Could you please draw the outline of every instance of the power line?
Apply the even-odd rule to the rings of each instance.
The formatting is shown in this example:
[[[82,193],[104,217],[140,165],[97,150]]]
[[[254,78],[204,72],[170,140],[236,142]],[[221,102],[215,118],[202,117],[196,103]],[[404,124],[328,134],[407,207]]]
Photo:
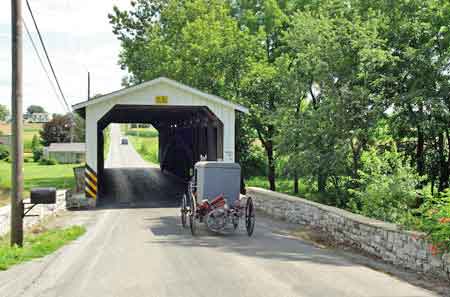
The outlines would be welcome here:
[[[41,44],[43,49],[49,65],[53,75],[58,88],[62,98],[68,110],[71,111],[70,105],[68,104],[61,87],[58,79],[55,72],[43,40],[42,36],[39,29],[32,10],[28,0],[26,0],[26,3],[31,16],[35,27],[37,31],[39,38]]]
[[[27,35],[30,41],[38,59],[42,68],[44,71],[46,75],[50,85],[56,97],[63,107],[63,110],[67,108],[63,101],[62,100],[55,87],[55,86],[50,77],[50,75],[45,65],[34,41],[31,34],[29,29],[24,19],[22,19],[22,21],[26,30]]]

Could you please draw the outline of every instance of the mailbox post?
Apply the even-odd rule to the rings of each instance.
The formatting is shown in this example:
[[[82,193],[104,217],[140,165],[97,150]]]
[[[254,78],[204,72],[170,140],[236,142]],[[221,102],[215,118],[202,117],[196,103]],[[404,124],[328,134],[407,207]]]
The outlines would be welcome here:
[[[55,204],[56,202],[56,188],[33,188],[30,192],[30,201],[29,203],[23,202],[23,205],[24,204],[22,217],[29,216],[33,216],[31,215],[27,215],[36,205],[41,204]]]

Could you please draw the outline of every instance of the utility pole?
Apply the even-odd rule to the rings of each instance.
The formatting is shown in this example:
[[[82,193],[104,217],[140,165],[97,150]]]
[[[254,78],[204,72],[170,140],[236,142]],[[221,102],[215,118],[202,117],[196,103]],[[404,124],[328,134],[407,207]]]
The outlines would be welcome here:
[[[23,182],[23,105],[22,101],[23,75],[23,71],[22,20],[22,0],[11,0],[12,40],[12,128],[12,179],[11,202],[11,245],[23,246],[23,190],[24,189]]]

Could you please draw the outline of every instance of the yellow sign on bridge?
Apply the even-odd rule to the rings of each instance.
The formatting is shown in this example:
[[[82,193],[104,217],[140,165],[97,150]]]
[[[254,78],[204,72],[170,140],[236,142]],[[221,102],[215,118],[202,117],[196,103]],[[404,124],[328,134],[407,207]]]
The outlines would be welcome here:
[[[168,96],[156,96],[155,99],[156,104],[168,104]]]

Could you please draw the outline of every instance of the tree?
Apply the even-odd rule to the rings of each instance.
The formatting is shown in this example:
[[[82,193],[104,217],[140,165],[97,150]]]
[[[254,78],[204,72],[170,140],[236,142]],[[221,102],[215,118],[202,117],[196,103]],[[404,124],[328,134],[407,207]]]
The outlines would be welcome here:
[[[288,116],[282,117],[287,131],[283,131],[283,141],[286,147],[295,148],[299,153],[297,160],[310,164],[309,170],[317,176],[317,187],[320,192],[325,192],[328,178],[338,179],[342,175],[350,175],[353,179],[357,179],[360,166],[359,162],[362,151],[368,144],[370,130],[374,128],[385,109],[383,102],[376,92],[379,70],[392,59],[383,46],[383,41],[377,33],[379,20],[376,16],[362,20],[353,7],[338,1],[322,1],[319,7],[306,8],[294,15],[287,33],[283,39],[289,49],[286,59],[291,60],[286,74],[294,78],[294,84],[301,86],[299,94],[287,102],[287,108],[295,106],[300,99],[307,96],[308,100],[303,109],[296,108],[297,117]],[[294,126],[298,126],[296,135],[291,133]],[[347,163],[347,154],[351,154],[351,163]]]
[[[280,36],[288,20],[284,12],[288,10],[285,1],[265,0],[261,6],[258,1],[239,2],[241,1],[198,0],[184,1],[154,1],[138,0],[131,11],[121,11],[116,7],[110,18],[114,32],[122,43],[122,50],[119,63],[132,74],[126,83],[137,83],[160,76],[167,76],[198,88],[249,106],[251,119],[247,122],[251,128],[256,129],[258,137],[264,148],[268,159],[268,176],[271,190],[275,190],[275,149],[274,138],[276,133],[274,123],[268,120],[276,112],[276,101],[281,100],[276,84],[279,77],[274,63],[281,52]],[[260,90],[270,91],[270,95],[260,92]],[[243,133],[248,133],[248,129],[244,129]]]
[[[65,143],[71,141],[71,130],[72,120],[70,115],[55,115],[52,120],[44,124],[43,128],[40,132],[41,142],[43,146],[48,146],[52,143]]]
[[[385,13],[386,24],[378,30],[387,43],[387,49],[394,55],[395,62],[383,69],[383,73],[387,80],[380,90],[385,96],[390,98],[392,110],[392,128],[400,150],[408,154],[415,163],[418,173],[423,176],[428,174],[433,185],[435,178],[439,180],[438,190],[442,191],[449,186],[450,164],[450,141],[448,128],[450,121],[450,74],[449,70],[450,60],[450,17],[449,13],[450,3],[434,0],[420,1],[399,0],[401,1],[379,1],[371,3],[367,2],[360,8],[364,11],[378,9]]]
[[[0,103],[0,121],[6,121],[6,120],[10,114],[8,109],[6,105],[1,105]]]
[[[73,142],[85,142],[85,120],[82,118],[77,114],[73,114],[73,122],[74,126],[72,131],[73,133]]]
[[[41,106],[37,105],[32,105],[28,106],[26,113],[27,116],[31,116],[34,113],[45,113],[45,109]]]

